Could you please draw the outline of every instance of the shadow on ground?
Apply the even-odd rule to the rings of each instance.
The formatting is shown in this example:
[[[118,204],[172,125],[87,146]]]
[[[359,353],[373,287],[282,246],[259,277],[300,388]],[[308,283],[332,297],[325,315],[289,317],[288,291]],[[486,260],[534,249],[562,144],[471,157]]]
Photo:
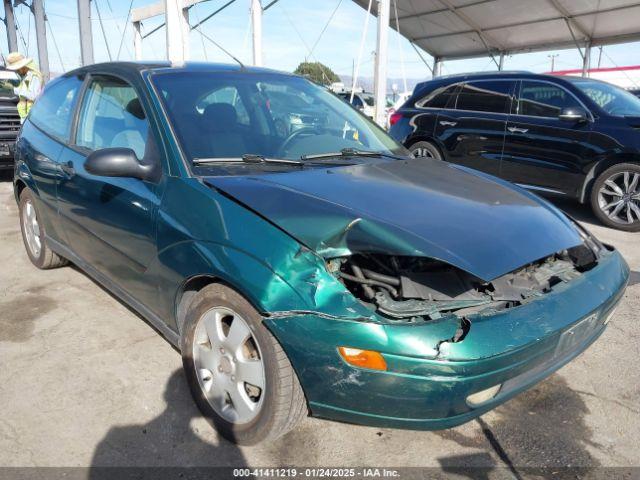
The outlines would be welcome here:
[[[601,225],[600,221],[596,218],[588,204],[581,204],[574,200],[562,198],[555,198],[549,197],[548,200],[558,208],[578,221]]]
[[[218,444],[212,444],[205,441],[197,434],[198,430],[191,425],[191,420],[202,416],[191,398],[184,374],[181,369],[173,373],[167,383],[164,395],[166,406],[165,410],[152,420],[146,423],[113,427],[96,447],[91,464],[90,479],[114,478],[112,469],[104,467],[179,467],[183,469],[194,467],[213,467],[220,466],[238,468],[246,467],[246,462],[242,453],[237,446],[219,437]],[[220,478],[219,472],[208,470],[209,478]],[[196,474],[199,469],[190,472],[185,478],[192,478],[188,475]],[[130,474],[120,478],[140,478]],[[146,470],[140,469],[137,473],[142,475]],[[183,474],[175,477],[182,478]]]
[[[0,183],[5,182],[11,182],[13,178],[13,170],[9,169],[11,170],[0,170]]]
[[[490,447],[494,454],[475,453],[442,458],[438,459],[443,471],[473,478],[485,478],[494,468],[509,472],[513,478],[524,478],[531,474],[546,475],[554,471],[554,478],[572,478],[576,477],[576,470],[568,471],[565,467],[578,467],[583,474],[599,466],[598,460],[591,455],[587,447],[604,448],[590,440],[593,435],[584,418],[588,412],[588,408],[578,392],[573,391],[562,377],[556,374],[525,393],[516,397],[498,408],[493,415],[487,415],[476,420],[481,431],[473,436],[464,435],[458,428],[435,432],[441,438],[455,442],[463,447],[485,450]]]

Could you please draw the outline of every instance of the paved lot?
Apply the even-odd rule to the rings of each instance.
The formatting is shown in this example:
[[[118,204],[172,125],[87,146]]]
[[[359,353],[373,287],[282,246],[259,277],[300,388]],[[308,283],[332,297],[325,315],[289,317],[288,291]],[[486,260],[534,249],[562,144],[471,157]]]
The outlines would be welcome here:
[[[591,349],[537,387],[472,423],[443,432],[416,432],[376,429],[308,419],[296,430],[273,444],[240,449],[217,437],[192,404],[182,374],[179,354],[140,318],[74,267],[41,272],[30,265],[21,242],[16,208],[9,181],[0,185],[0,466],[134,466],[268,466],[285,465],[356,466],[431,466],[451,473],[468,466],[511,467],[510,474],[517,476],[524,467],[580,466],[584,467],[640,465],[640,341],[638,315],[640,308],[640,234],[623,233],[597,226],[587,209],[568,203],[560,205],[588,224],[597,236],[619,248],[633,269],[631,284],[609,329]]]

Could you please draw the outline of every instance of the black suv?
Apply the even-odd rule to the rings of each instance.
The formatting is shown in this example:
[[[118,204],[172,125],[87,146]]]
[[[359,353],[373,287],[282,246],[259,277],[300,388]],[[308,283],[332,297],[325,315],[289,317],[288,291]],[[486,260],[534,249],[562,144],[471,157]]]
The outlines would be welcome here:
[[[524,72],[487,73],[443,77],[417,85],[412,96],[391,118],[391,135],[405,145],[416,156],[428,156],[459,164],[494,175],[541,193],[558,194],[590,203],[597,217],[606,225],[628,231],[640,231],[640,99],[622,89],[607,83],[586,78],[540,75]]]
[[[13,169],[14,165],[14,155],[16,138],[20,130],[21,126],[20,118],[17,109],[18,98],[14,93],[13,88],[18,85],[19,79],[15,73],[11,71],[0,69],[0,171],[5,170]]]

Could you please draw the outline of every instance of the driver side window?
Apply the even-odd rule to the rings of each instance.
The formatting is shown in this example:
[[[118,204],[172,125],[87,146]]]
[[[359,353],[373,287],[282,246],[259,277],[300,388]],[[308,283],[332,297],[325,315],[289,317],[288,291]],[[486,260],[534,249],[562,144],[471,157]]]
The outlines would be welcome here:
[[[135,90],[127,83],[119,79],[110,77],[98,77],[93,79],[85,95],[79,119],[76,144],[91,150],[96,150],[104,148],[118,147],[131,148],[139,159],[144,158],[149,134],[149,125],[144,111]]]
[[[523,81],[518,102],[518,114],[530,116],[554,118],[558,116],[563,108],[574,107],[580,107],[579,103],[565,90],[557,86],[548,83],[533,81]]]

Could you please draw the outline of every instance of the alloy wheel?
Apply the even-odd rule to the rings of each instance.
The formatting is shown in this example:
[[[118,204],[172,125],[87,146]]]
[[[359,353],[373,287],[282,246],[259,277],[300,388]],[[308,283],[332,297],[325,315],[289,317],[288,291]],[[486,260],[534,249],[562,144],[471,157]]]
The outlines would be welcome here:
[[[415,157],[430,158],[435,158],[432,152],[432,151],[427,148],[423,147],[419,147],[411,151]]]
[[[22,218],[26,242],[32,257],[36,259],[39,258],[42,246],[41,239],[41,233],[35,208],[31,200],[27,200],[24,204],[22,214]]]
[[[200,318],[196,327],[193,345],[193,359],[198,382],[205,397],[216,413],[230,423],[243,424],[252,421],[259,413],[264,396],[265,382],[265,371],[263,359],[256,339],[252,334],[248,324],[239,314],[225,307],[216,307],[209,310]]]
[[[640,173],[629,171],[621,171],[613,174],[604,182],[598,192],[598,205],[601,211],[613,222],[624,225],[631,225],[640,222]]]

